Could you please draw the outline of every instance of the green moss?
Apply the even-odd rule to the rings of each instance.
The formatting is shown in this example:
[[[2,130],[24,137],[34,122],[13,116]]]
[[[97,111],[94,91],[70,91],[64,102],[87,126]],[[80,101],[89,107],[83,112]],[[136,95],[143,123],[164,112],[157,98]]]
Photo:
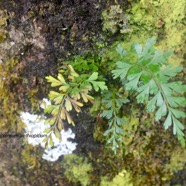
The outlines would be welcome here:
[[[25,165],[26,169],[29,169],[40,168],[40,164],[38,156],[35,155],[37,148],[30,144],[27,144],[21,152],[21,159],[20,157],[21,163]],[[40,160],[41,158],[41,153],[40,155]]]
[[[80,182],[82,186],[85,186],[89,184],[90,182],[90,172],[92,171],[92,167],[90,163],[89,164],[87,158],[81,157],[74,154],[69,154],[71,155],[65,155],[62,164],[65,169],[65,173],[64,173],[67,178],[74,183],[76,183]]]
[[[159,47],[162,49],[168,49],[174,51],[176,54],[170,60],[171,63],[176,64],[180,64],[183,60],[183,52],[185,47],[184,38],[186,30],[184,23],[185,12],[186,2],[185,0],[180,0],[175,2],[174,0],[140,0],[136,3],[132,3],[132,8],[128,10],[128,16],[130,17],[129,21],[132,31],[130,34],[131,39],[133,40],[133,36],[137,35],[140,38],[145,36],[146,38],[153,35],[158,36],[159,42]]]
[[[181,146],[176,143],[176,139],[172,137],[172,133],[167,131],[162,130],[161,124],[154,124],[152,115],[140,114],[140,119],[135,116],[141,112],[140,109],[133,110],[132,115],[134,116],[127,120],[130,122],[124,127],[123,148],[123,154],[121,150],[114,159],[114,154],[106,154],[109,152],[105,151],[100,158],[99,156],[99,161],[113,168],[108,170],[102,175],[108,174],[110,178],[106,177],[101,177],[101,185],[105,186],[110,185],[127,185],[164,185],[165,183],[169,183],[169,181],[173,176],[175,171],[182,170],[185,162],[185,150]],[[99,127],[105,124],[99,124],[97,130],[95,131],[98,136],[99,133],[99,139],[96,135],[96,139],[103,141],[104,137],[100,140],[101,136],[101,132],[103,133],[105,129]],[[127,170],[122,178],[120,174],[114,176],[117,172],[123,172],[120,170]],[[170,157],[170,161],[166,162]]]
[[[183,169],[186,162],[186,149],[184,148],[178,147],[177,146],[171,155],[170,162],[170,164],[167,164],[166,167],[168,169],[172,171],[172,172],[176,172]]]
[[[131,177],[130,173],[125,170],[122,170],[119,174],[114,177],[112,181],[108,180],[108,178],[106,177],[102,177],[101,180],[100,186],[133,186],[133,183],[131,181]]]
[[[138,127],[139,123],[139,118],[132,118],[127,122],[129,123],[123,126],[125,127],[123,127],[125,132],[123,138],[123,143],[126,145],[130,144],[132,141],[134,137]]]
[[[6,21],[8,18],[7,12],[2,10],[0,10],[0,43],[4,41],[6,38],[6,31],[5,27],[6,25]]]
[[[152,10],[147,10],[147,9],[143,7],[141,3],[135,3],[137,4],[133,4],[132,8],[129,10],[128,11],[130,16],[129,21],[129,22],[132,27],[132,32],[134,33],[143,32],[143,33],[147,31],[152,31],[154,29],[155,25],[156,19],[150,11]]]
[[[15,67],[18,63],[18,60],[10,59],[8,60],[0,64],[0,72],[1,76],[0,81],[0,100],[1,106],[0,110],[1,120],[1,130],[5,130],[6,131],[12,129],[16,129],[19,133],[24,127],[24,125],[19,117],[17,113],[19,112],[18,109],[18,104],[16,101],[16,96],[14,93],[10,92],[10,83],[15,83],[20,79],[13,72]]]

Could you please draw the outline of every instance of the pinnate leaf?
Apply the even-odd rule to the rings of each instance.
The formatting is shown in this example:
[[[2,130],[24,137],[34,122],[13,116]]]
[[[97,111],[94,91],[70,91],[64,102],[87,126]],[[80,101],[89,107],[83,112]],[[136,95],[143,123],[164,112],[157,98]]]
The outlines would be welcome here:
[[[116,79],[118,77],[120,77],[120,79],[124,79],[126,76],[128,72],[132,65],[129,64],[124,62],[119,61],[119,62],[116,63],[117,69],[116,70],[112,70],[113,78]]]
[[[47,76],[46,78],[48,82],[50,82],[52,87],[54,87],[62,85],[62,82],[56,79],[51,76]]]
[[[98,77],[98,73],[97,72],[93,72],[93,73],[88,79],[88,81],[92,81],[97,79]]]

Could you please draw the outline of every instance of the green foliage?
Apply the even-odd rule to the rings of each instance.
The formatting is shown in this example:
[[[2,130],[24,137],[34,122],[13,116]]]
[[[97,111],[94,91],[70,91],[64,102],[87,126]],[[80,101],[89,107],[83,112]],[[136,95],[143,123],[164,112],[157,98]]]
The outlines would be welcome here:
[[[63,120],[67,120],[69,124],[75,125],[70,113],[73,109],[77,112],[80,112],[83,105],[83,100],[85,103],[89,102],[93,103],[94,98],[89,94],[93,90],[97,91],[102,90],[107,90],[107,88],[104,81],[97,81],[98,77],[98,73],[94,71],[91,75],[87,74],[83,74],[79,75],[73,68],[71,65],[66,65],[66,69],[64,70],[60,70],[57,79],[51,76],[46,77],[47,81],[50,82],[52,87],[58,87],[58,91],[50,91],[49,96],[50,100],[54,103],[52,105],[48,105],[45,109],[44,112],[52,115],[52,117],[46,120],[46,124],[50,124],[51,128],[50,129],[46,129],[45,132],[49,134],[48,135],[46,139],[44,141],[46,142],[46,146],[48,146],[48,142],[52,147],[53,145],[52,134],[54,131],[55,136],[59,138],[60,138],[59,132],[62,130],[63,126]],[[63,74],[65,74],[66,72],[66,77],[64,78]]]
[[[127,123],[121,114],[121,108],[123,105],[124,104],[128,102],[128,98],[127,100],[124,95],[120,92],[117,93],[116,90],[112,92],[106,92],[103,96],[102,102],[103,110],[100,116],[106,118],[108,121],[109,128],[105,131],[104,136],[108,136],[107,144],[111,144],[112,148],[112,149],[116,155],[116,151],[119,146],[120,142],[122,141],[122,137],[124,134],[123,129],[123,125]]]
[[[115,69],[108,72],[109,68],[104,70],[102,76],[98,76],[98,72],[91,72],[94,71],[101,71],[102,65],[94,62],[97,60],[91,59],[85,60],[78,55],[73,62],[69,62],[73,66],[65,64],[59,72],[57,79],[50,76],[47,77],[48,82],[50,82],[52,87],[58,87],[58,91],[50,91],[49,96],[50,100],[55,104],[48,106],[44,111],[54,116],[45,122],[51,124],[51,128],[44,132],[49,133],[48,138],[44,140],[52,146],[52,131],[59,138],[59,131],[62,130],[64,120],[67,120],[69,124],[75,125],[70,113],[73,109],[77,112],[80,112],[84,102],[93,102],[94,97],[89,94],[94,90],[97,92],[107,90],[100,95],[96,94],[97,100],[92,112],[95,112],[108,121],[108,128],[104,133],[107,144],[111,145],[112,150],[116,153],[117,148],[122,144],[126,144],[130,143],[134,136],[130,136],[130,130],[136,130],[139,123],[138,118],[134,123],[135,129],[132,127],[125,127],[127,122],[131,123],[133,120],[123,118],[132,118],[131,116],[127,116],[124,105],[130,101],[126,98],[131,98],[135,95],[138,104],[145,104],[147,112],[155,114],[155,120],[157,121],[161,119],[164,120],[164,128],[167,129],[171,126],[173,126],[173,134],[176,135],[183,145],[185,145],[183,129],[184,131],[184,127],[180,119],[185,117],[185,113],[179,108],[185,106],[186,102],[185,98],[182,95],[186,89],[186,86],[180,81],[172,81],[178,73],[182,71],[182,67],[178,66],[174,66],[168,63],[168,58],[171,54],[171,52],[167,51],[162,52],[154,48],[157,39],[154,36],[146,41],[144,47],[138,43],[134,43],[128,51],[125,50],[120,43],[116,49],[118,56]],[[111,78],[108,80],[109,87],[108,91],[103,77]],[[127,135],[130,140],[126,140]],[[127,142],[121,143],[124,140]],[[77,73],[74,69],[75,69],[79,72]],[[120,82],[116,79],[119,78]]]
[[[128,53],[119,44],[117,51],[122,57],[123,55],[123,60],[116,63],[116,69],[111,71],[115,80],[118,76],[122,82],[125,81],[124,88],[129,91],[133,91],[136,92],[136,98],[138,103],[146,103],[148,112],[155,112],[155,119],[159,120],[163,117],[165,117],[164,128],[166,129],[173,125],[173,135],[177,134],[178,138],[184,146],[184,135],[183,131],[184,127],[182,123],[178,119],[185,117],[185,113],[178,109],[178,107],[184,107],[186,102],[184,97],[180,96],[186,90],[186,86],[180,81],[171,82],[172,78],[176,76],[182,69],[182,67],[175,67],[172,65],[167,63],[167,59],[171,53],[167,51],[163,52],[154,49],[154,45],[156,41],[155,37],[151,37],[153,38],[148,39],[144,47],[138,43],[134,43],[129,52],[129,58],[127,55]],[[135,57],[131,59],[131,53]]]
[[[65,64],[72,65],[74,69],[80,72],[90,71],[93,72],[97,72],[99,68],[99,64],[97,64],[93,58],[89,58],[85,60],[82,56],[75,56],[75,58],[71,61],[67,61],[67,63]]]
[[[74,183],[80,182],[82,186],[86,186],[89,185],[89,174],[92,170],[92,167],[90,163],[89,164],[87,158],[85,158],[78,156],[74,154],[69,154],[71,155],[65,155],[62,164],[65,169],[65,174],[69,180],[73,182]]]

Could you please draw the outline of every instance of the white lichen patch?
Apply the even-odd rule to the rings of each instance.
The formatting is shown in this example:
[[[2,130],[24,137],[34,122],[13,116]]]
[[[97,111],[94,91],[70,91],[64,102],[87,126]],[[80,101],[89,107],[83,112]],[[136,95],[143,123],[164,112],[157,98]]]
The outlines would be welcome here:
[[[29,144],[32,144],[33,146],[40,145],[43,149],[44,147],[44,153],[42,157],[44,159],[50,161],[56,161],[61,155],[70,154],[76,149],[77,143],[75,143],[68,140],[70,139],[75,139],[75,135],[70,128],[66,131],[62,129],[61,134],[62,141],[55,137],[55,135],[52,135],[54,145],[52,148],[50,147],[47,149],[45,149],[45,143],[42,142],[46,135],[43,131],[51,126],[49,124],[45,124],[46,117],[45,117],[41,115],[32,114],[27,112],[21,112],[20,116],[22,120],[25,124],[26,126],[25,130],[25,135]],[[47,99],[43,99],[43,103],[41,104],[41,108],[44,108],[47,104],[51,104],[50,103]]]

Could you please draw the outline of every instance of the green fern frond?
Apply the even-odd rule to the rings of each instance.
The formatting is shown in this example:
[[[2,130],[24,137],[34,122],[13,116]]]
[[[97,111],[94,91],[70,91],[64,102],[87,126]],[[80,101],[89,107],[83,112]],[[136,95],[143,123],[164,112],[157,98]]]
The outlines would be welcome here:
[[[111,144],[112,149],[116,155],[117,147],[118,149],[122,140],[122,137],[124,133],[123,129],[123,125],[127,123],[123,116],[121,116],[121,108],[123,105],[124,104],[128,102],[128,98],[127,100],[124,95],[120,93],[116,93],[115,91],[111,92],[106,92],[103,96],[102,104],[103,108],[103,110],[100,116],[106,118],[108,121],[109,128],[105,131],[104,136],[105,136],[109,139],[107,139],[107,144]]]
[[[175,67],[172,65],[167,63],[167,59],[171,53],[167,51],[163,52],[153,49],[156,42],[155,37],[151,37],[153,38],[148,39],[143,48],[141,44],[135,43],[132,47],[129,53],[137,56],[136,61],[130,61],[127,56],[127,52],[119,46],[120,49],[117,48],[118,53],[123,56],[123,60],[116,63],[116,69],[112,71],[113,77],[115,80],[118,76],[122,81],[125,79],[127,83],[124,85],[125,89],[131,91],[135,91],[137,94],[136,98],[138,103],[147,103],[147,112],[155,112],[155,119],[158,120],[165,116],[164,127],[166,129],[173,125],[173,134],[176,135],[183,145],[185,145],[183,129],[185,128],[182,123],[177,119],[183,118],[186,116],[184,112],[177,109],[185,106],[185,98],[181,96],[186,91],[186,86],[179,81],[172,82],[172,78],[182,71],[182,67],[179,66]],[[120,52],[124,50],[126,52]]]

